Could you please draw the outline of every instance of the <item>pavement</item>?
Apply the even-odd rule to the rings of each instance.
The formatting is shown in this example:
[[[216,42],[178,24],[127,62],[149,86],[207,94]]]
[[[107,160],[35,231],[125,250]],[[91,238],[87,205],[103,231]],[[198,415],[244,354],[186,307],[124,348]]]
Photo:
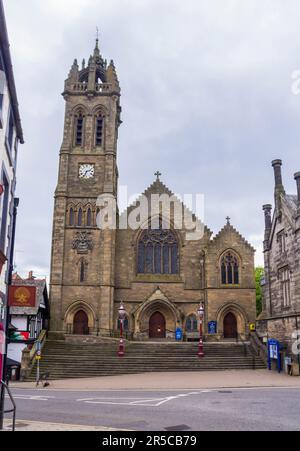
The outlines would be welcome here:
[[[266,370],[245,370],[241,371],[203,372],[167,373],[151,373],[131,375],[126,375],[96,378],[86,379],[76,379],[55,381],[51,381],[49,388],[59,390],[84,390],[91,391],[107,389],[108,390],[150,390],[179,389],[203,389],[226,388],[285,387],[300,387],[300,377],[293,377]],[[31,389],[36,388],[35,383],[31,382],[20,383],[11,383],[11,388],[26,389]]]
[[[114,432],[119,430],[107,427],[102,427],[73,424],[53,423],[48,422],[28,421],[16,421],[16,432],[82,432],[80,431],[88,432],[86,431],[95,432]],[[4,431],[8,432],[12,430],[12,423],[10,420],[6,420],[4,426]],[[118,431],[124,431],[123,429]]]

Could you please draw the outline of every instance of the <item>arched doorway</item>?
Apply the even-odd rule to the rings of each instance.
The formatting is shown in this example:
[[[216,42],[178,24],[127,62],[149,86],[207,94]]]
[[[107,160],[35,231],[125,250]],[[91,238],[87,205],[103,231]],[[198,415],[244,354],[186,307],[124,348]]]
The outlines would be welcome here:
[[[74,335],[89,335],[89,323],[87,314],[82,310],[79,310],[74,317],[74,327],[73,331]]]
[[[224,319],[224,338],[227,339],[236,339],[238,334],[237,319],[235,315],[231,312],[227,314]]]
[[[159,312],[155,312],[151,317],[149,323],[149,338],[152,339],[162,339],[166,338],[166,320],[164,316]]]

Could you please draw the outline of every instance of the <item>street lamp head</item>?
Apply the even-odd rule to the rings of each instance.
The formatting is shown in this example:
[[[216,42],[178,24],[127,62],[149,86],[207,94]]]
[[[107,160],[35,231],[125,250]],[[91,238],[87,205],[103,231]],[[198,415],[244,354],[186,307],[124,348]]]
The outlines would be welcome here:
[[[204,315],[204,313],[205,307],[204,309],[204,304],[205,303],[201,302],[198,309],[198,314],[201,319]]]
[[[126,311],[124,306],[123,301],[121,301],[119,311],[119,316],[121,320],[124,320],[126,316]]]

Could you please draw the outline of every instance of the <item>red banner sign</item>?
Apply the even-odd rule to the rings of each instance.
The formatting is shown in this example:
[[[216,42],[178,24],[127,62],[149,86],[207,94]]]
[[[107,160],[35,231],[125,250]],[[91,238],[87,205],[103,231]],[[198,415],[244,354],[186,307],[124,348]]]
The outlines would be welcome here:
[[[12,307],[23,307],[34,308],[36,305],[36,287],[24,286],[11,286],[9,289],[9,306]]]

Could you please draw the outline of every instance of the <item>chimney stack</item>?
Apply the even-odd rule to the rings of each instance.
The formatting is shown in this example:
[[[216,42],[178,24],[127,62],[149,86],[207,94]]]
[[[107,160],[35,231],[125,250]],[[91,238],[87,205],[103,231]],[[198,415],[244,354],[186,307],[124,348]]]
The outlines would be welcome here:
[[[264,249],[267,250],[268,248],[269,240],[271,232],[272,226],[272,205],[268,204],[263,206],[263,209],[265,217],[265,232]]]
[[[275,206],[277,214],[280,215],[281,205],[281,195],[286,193],[283,185],[282,174],[282,160],[278,159],[272,162],[272,165],[274,169],[275,183]]]
[[[28,276],[28,280],[33,280],[34,279],[33,275],[33,271],[30,271]]]

